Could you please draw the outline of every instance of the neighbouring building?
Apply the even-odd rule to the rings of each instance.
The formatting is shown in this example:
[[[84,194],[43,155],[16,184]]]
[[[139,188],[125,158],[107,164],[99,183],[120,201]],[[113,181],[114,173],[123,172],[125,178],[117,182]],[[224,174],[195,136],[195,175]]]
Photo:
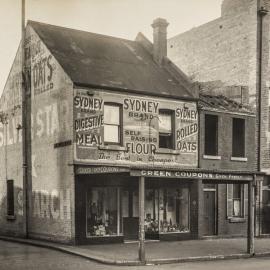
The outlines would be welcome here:
[[[153,45],[141,34],[133,41],[29,21],[26,30],[25,55],[26,121],[27,187],[23,181],[22,168],[22,127],[21,74],[21,47],[17,54],[0,101],[1,120],[0,125],[0,234],[25,236],[26,232],[29,237],[76,244],[114,242],[138,238],[139,214],[143,212],[145,237],[149,239],[171,240],[194,239],[207,235],[217,234],[221,236],[244,235],[247,229],[246,184],[250,186],[256,177],[261,177],[254,166],[254,144],[251,132],[254,128],[254,116],[247,107],[223,97],[199,96],[199,85],[191,82],[188,77],[167,58],[166,20],[158,18],[153,22],[154,36]],[[212,200],[219,200],[210,221],[206,222],[211,214],[206,207]],[[28,190],[28,203],[24,205],[24,189]],[[144,207],[139,207],[144,197]],[[217,145],[213,147],[213,138]]]
[[[245,173],[251,173],[256,171],[255,140],[254,136],[255,124],[255,115],[250,107],[234,101],[222,95],[215,96],[206,94],[200,94],[199,106],[200,108],[200,135],[199,168],[214,171],[227,171]],[[210,178],[202,180],[201,196],[203,202],[199,211],[202,224],[200,234],[202,236],[210,236],[215,235],[223,237],[240,236],[246,235],[248,223],[248,184],[241,184],[241,181],[236,181],[229,183],[221,183]]]
[[[256,114],[256,144],[257,170],[267,173],[263,181],[257,182],[256,235],[270,235],[270,127],[270,100],[269,87],[270,83],[269,70],[269,54],[270,16],[269,14],[270,0],[223,0],[221,8],[221,16],[214,20],[173,37],[168,40],[168,57],[188,75],[194,81],[200,82],[201,86],[201,92],[213,95],[224,95],[244,104],[249,104],[253,109]]]

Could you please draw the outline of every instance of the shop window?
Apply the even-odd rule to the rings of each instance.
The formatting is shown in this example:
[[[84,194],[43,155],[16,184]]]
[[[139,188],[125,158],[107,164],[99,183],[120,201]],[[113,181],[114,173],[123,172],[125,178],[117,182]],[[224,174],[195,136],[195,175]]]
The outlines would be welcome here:
[[[245,120],[243,119],[237,118],[233,118],[232,135],[232,156],[235,157],[245,157]]]
[[[7,215],[10,216],[14,216],[14,180],[7,180]]]
[[[104,103],[104,143],[107,144],[121,144],[121,116],[121,106],[117,104]]]
[[[186,186],[181,188],[164,188],[159,190],[159,211],[157,216],[159,217],[159,229],[160,233],[181,232],[189,232],[189,190]]]
[[[230,217],[244,217],[247,207],[248,202],[247,193],[247,185],[241,184],[228,184],[227,187],[227,216]]]
[[[167,110],[160,110],[159,113],[159,148],[163,148],[172,149],[174,148],[174,130],[173,111]]]
[[[114,236],[119,235],[121,230],[120,217],[120,189],[115,187],[94,187],[87,191],[87,203],[86,207],[87,211],[87,236],[93,237],[108,236]]]
[[[216,156],[218,155],[218,116],[214,115],[207,115],[206,113],[205,118],[205,143],[204,141],[205,149],[205,155],[209,155]]]

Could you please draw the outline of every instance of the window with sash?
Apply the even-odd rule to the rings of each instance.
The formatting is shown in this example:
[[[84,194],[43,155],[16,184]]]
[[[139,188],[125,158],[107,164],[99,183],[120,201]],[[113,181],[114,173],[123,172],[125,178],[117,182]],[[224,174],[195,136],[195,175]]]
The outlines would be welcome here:
[[[107,144],[118,144],[120,145],[122,140],[121,139],[121,128],[122,130],[121,123],[121,105],[118,104],[106,103],[104,105],[104,143]]]
[[[160,110],[159,113],[159,148],[175,149],[174,148],[174,123],[173,118],[174,114],[173,111],[167,110]]]
[[[227,216],[228,218],[232,218],[236,217],[237,218],[244,218],[247,212],[248,202],[248,198],[247,185],[241,184],[227,184]]]

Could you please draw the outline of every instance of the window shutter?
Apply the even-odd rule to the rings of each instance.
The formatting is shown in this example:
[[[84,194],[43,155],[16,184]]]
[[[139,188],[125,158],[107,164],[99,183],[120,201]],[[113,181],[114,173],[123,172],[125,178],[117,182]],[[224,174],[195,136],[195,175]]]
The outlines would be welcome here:
[[[227,184],[227,218],[232,217],[233,215],[233,184]]]
[[[246,183],[244,186],[244,211],[243,216],[248,216],[248,186]]]

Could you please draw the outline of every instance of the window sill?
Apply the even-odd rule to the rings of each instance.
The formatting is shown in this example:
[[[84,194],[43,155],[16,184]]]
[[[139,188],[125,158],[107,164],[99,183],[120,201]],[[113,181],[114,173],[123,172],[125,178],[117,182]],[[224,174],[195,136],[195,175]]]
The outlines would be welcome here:
[[[245,223],[246,222],[246,218],[240,217],[231,217],[229,218],[228,218],[230,223]]]
[[[178,150],[164,148],[161,148],[157,149],[155,153],[158,154],[164,154],[179,155],[180,153],[180,151]]]
[[[122,146],[118,145],[101,145],[103,146],[99,146],[98,149],[103,150],[119,151],[126,151],[126,148]]]
[[[6,215],[6,219],[11,221],[16,219],[16,216],[14,215]]]
[[[216,160],[221,160],[221,156],[206,155],[203,155],[203,159]]]
[[[93,240],[93,238],[97,239],[102,238],[113,238],[114,236],[114,238],[118,237],[122,237],[123,235],[124,234],[121,234],[117,235],[96,235],[90,236],[92,235],[86,235],[87,238],[92,238]]]
[[[249,160],[245,157],[231,157],[231,161],[247,162]]]
[[[164,232],[159,232],[159,234],[181,234],[190,233],[190,230],[186,230],[188,231],[178,231]]]

